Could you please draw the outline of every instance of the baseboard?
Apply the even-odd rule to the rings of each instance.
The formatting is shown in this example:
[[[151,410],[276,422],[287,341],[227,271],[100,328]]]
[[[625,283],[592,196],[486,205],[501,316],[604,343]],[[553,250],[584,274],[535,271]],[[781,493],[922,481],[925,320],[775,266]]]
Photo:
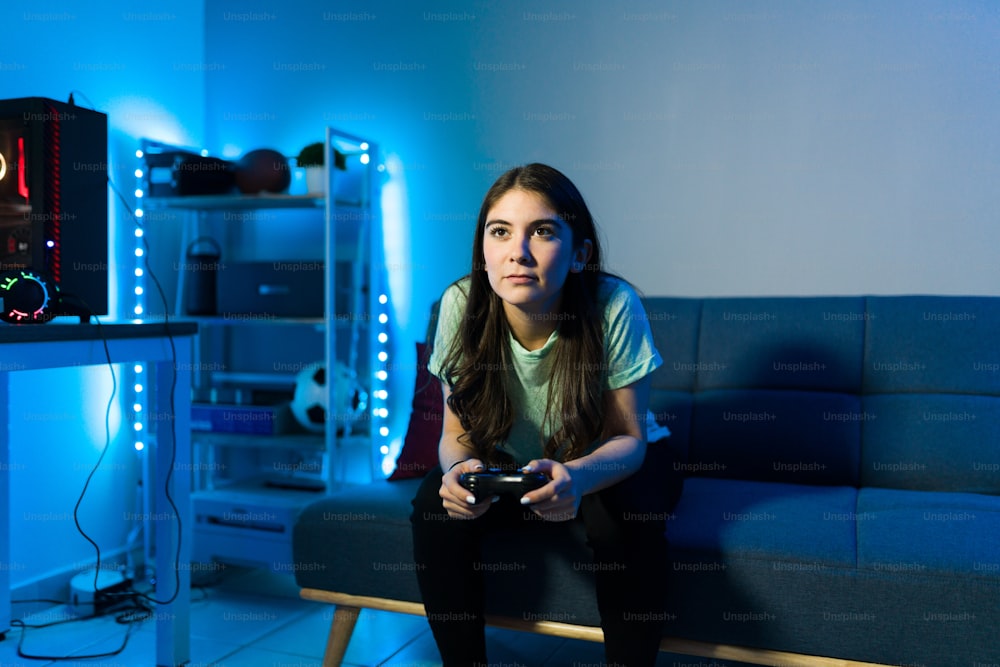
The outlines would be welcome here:
[[[69,603],[70,583],[75,576],[88,571],[93,571],[96,565],[96,559],[87,561],[80,561],[30,578],[20,582],[12,582],[10,598],[13,602],[24,600],[59,600]],[[101,569],[117,571],[125,567],[127,547],[123,546],[116,549],[102,550]],[[14,607],[12,615],[16,617],[25,610]]]

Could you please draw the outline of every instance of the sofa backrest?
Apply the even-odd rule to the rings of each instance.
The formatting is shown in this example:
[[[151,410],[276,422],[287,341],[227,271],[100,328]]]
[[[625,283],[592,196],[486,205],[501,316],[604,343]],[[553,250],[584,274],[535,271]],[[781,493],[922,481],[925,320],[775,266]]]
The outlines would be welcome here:
[[[861,476],[863,485],[896,488],[961,491],[1000,494],[1000,299],[988,297],[873,297],[868,299],[868,319],[863,383],[865,412],[872,417],[864,423]]]
[[[654,373],[651,406],[658,419],[672,429],[671,444],[689,475],[789,482],[1000,493],[1000,352],[993,351],[1000,328],[1000,299],[988,297],[823,297],[695,298],[646,297],[644,303],[664,365]]]

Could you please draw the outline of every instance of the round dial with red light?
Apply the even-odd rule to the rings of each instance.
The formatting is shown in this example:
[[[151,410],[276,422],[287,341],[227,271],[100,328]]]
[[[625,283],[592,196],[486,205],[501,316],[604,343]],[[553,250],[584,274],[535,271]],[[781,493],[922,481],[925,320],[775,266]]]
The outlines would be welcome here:
[[[12,323],[45,322],[52,317],[49,307],[55,288],[51,283],[30,271],[22,270],[7,271],[0,279],[0,320]]]

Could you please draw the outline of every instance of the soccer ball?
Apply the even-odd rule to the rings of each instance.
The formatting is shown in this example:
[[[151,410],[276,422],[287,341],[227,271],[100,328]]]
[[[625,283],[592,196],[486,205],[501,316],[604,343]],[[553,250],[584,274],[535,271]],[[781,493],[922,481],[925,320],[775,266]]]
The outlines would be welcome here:
[[[309,365],[297,374],[291,408],[293,414],[298,422],[307,430],[318,433],[324,432],[329,418],[335,422],[337,435],[348,432],[351,428],[364,414],[367,408],[368,394],[358,381],[355,373],[341,362],[335,362],[333,396],[328,392],[326,363],[319,362]],[[331,398],[339,401],[331,415],[328,404]]]

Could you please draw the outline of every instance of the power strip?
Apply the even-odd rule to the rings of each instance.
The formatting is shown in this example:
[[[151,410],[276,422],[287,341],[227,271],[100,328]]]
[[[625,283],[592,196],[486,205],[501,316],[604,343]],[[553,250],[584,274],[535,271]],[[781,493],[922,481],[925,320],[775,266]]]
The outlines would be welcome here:
[[[116,603],[120,599],[112,594],[124,592],[131,587],[132,582],[119,572],[102,570],[98,574],[95,592],[95,579],[93,571],[81,573],[73,577],[70,583],[70,594],[69,611],[78,616],[87,616],[95,614]]]

